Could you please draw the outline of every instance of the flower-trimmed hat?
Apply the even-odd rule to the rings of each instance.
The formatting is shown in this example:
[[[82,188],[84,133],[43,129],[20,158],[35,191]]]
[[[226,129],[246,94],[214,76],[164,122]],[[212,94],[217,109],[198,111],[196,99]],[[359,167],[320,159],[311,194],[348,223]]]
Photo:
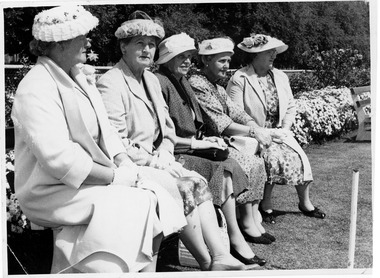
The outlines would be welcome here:
[[[159,58],[156,63],[159,64],[163,64],[169,61],[173,58],[179,54],[190,50],[195,51],[197,50],[195,46],[195,44],[194,39],[193,39],[185,33],[180,33],[167,38],[160,43],[158,47],[159,47]]]
[[[32,31],[33,37],[38,40],[48,42],[56,42],[68,40],[86,34],[98,25],[98,19],[81,6],[59,6],[41,12],[35,16]]]
[[[234,53],[233,48],[234,50],[234,42],[229,38],[215,38],[213,39],[205,40],[200,43],[199,46],[199,50],[198,54],[201,55],[211,55],[226,52],[228,52],[232,54]]]
[[[121,26],[116,30],[115,35],[118,39],[123,39],[137,36],[141,35],[142,36],[154,36],[160,39],[164,38],[165,32],[161,24],[157,23],[158,22],[153,20],[144,12],[140,11],[136,11],[131,14],[128,20],[121,24]]]
[[[283,52],[287,50],[288,49],[288,45],[287,45],[283,42],[280,40],[267,35],[259,34],[252,34],[248,37],[244,38],[242,42],[238,44],[238,48],[239,48],[246,52],[251,53],[257,53],[272,49],[276,49],[276,50],[278,54]]]

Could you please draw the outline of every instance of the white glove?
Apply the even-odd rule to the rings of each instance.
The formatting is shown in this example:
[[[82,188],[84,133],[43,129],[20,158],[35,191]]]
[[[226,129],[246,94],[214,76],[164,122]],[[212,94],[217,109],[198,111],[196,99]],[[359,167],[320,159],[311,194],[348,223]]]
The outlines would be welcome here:
[[[270,134],[272,137],[273,141],[277,143],[281,143],[289,136],[293,136],[292,132],[289,130],[280,128],[278,129],[270,129]]]
[[[211,140],[196,140],[193,136],[191,139],[191,149],[206,149],[215,148],[224,149],[223,147],[219,145],[218,141],[216,140],[212,142]]]
[[[260,144],[264,147],[268,147],[271,145],[272,139],[270,132],[266,129],[261,127],[256,127],[252,126],[250,127],[249,136],[250,136],[257,139]]]
[[[219,137],[213,136],[211,137],[204,137],[203,140],[205,141],[216,142],[219,146],[219,148],[224,149],[226,149],[228,146],[224,140],[222,140],[224,139]]]
[[[114,177],[112,182],[111,185],[119,185],[132,186],[136,186],[136,184],[139,179],[139,168],[140,167],[135,164],[131,164],[133,165],[124,166],[114,169]]]
[[[124,166],[129,167],[133,167],[138,165],[136,164],[129,158],[125,159],[119,164],[119,167],[123,167]]]
[[[183,168],[182,164],[178,162],[174,161],[176,162],[171,163],[165,170],[166,171],[174,177],[178,178],[183,176],[183,171],[184,173],[185,168]]]
[[[174,162],[175,162],[175,158],[169,151],[165,150],[160,150],[157,155],[154,155],[150,164],[149,165],[149,166],[160,169],[164,169],[168,167]]]

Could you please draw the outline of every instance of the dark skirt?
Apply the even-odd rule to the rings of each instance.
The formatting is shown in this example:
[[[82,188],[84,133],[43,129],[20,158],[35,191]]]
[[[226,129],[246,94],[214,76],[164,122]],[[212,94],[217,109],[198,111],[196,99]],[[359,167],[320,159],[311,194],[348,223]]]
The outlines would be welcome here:
[[[249,184],[248,179],[242,168],[240,166],[233,158],[229,158],[224,161],[214,161],[196,156],[181,154],[176,156],[176,160],[182,163],[185,169],[196,171],[208,180],[208,185],[212,193],[214,205],[221,206],[232,193],[235,196],[237,201],[240,200],[244,200],[244,202],[253,201],[254,199],[250,200],[244,197],[249,191]],[[231,176],[233,189],[231,190],[227,188],[223,188],[223,180],[225,171],[229,172]]]

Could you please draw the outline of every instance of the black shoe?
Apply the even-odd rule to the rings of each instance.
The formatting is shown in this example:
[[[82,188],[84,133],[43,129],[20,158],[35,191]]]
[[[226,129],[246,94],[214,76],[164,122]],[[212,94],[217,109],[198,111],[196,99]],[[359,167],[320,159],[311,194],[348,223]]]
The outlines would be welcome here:
[[[301,212],[305,215],[309,217],[311,217],[323,219],[326,217],[326,214],[318,208],[316,207],[314,207],[314,210],[308,211],[303,210],[300,205],[299,203],[298,206],[298,207]]]
[[[269,238],[265,237],[262,235],[258,237],[255,237],[248,234],[245,231],[241,230],[241,232],[244,237],[246,241],[257,244],[271,244],[272,242]]]
[[[261,206],[261,203],[259,206],[259,211],[261,214],[264,222],[271,224],[275,224],[276,222],[275,217],[272,211],[271,213],[270,213],[263,210]]]
[[[240,254],[231,246],[230,247],[230,251],[231,255],[246,265],[251,265],[256,264],[260,266],[262,266],[266,264],[266,262],[265,260],[258,257],[259,256],[254,255],[254,257],[250,258],[249,259],[244,257]]]
[[[273,242],[277,241],[276,240],[276,238],[272,235],[266,232],[261,235],[266,238],[267,238]]]

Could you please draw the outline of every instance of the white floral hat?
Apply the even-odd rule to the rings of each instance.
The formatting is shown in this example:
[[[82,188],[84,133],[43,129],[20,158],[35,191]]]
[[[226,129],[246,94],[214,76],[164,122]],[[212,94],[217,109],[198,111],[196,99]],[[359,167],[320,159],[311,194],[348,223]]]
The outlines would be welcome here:
[[[225,52],[234,53],[233,48],[234,50],[234,42],[229,38],[215,38],[213,39],[205,40],[200,43],[199,46],[199,50],[198,54],[201,55],[211,55]]]
[[[33,37],[38,40],[48,42],[56,42],[68,40],[86,34],[98,25],[98,19],[81,6],[61,6],[53,8],[41,12],[35,16],[32,31]]]
[[[195,46],[194,39],[193,39],[185,33],[181,33],[169,37],[162,41],[159,45],[159,58],[156,63],[159,64],[163,64],[169,61],[176,56],[181,53],[191,50],[195,51],[197,50]]]
[[[238,48],[239,48],[246,52],[251,53],[257,53],[272,49],[276,49],[276,50],[278,54],[283,52],[287,50],[289,46],[285,44],[285,43],[278,39],[274,38],[273,37],[261,34],[252,34],[248,37],[244,38],[242,42],[238,44]]]
[[[118,39],[122,39],[141,35],[142,36],[153,36],[157,37],[161,39],[165,36],[165,32],[162,26],[155,21],[150,18],[145,12],[140,11],[136,11],[129,17],[132,18],[125,22],[116,30],[115,35]]]

